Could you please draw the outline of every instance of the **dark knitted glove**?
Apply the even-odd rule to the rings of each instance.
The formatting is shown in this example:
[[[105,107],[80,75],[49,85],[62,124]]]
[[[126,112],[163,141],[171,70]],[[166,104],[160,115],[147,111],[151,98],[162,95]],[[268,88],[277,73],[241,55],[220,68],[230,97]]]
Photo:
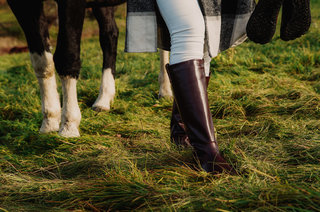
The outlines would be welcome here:
[[[282,13],[281,29],[280,34],[280,38],[285,41],[293,40],[303,35],[309,30],[311,23],[310,0],[284,0],[283,4]]]
[[[310,26],[311,22],[310,4],[310,0],[259,0],[257,5],[247,24],[247,32],[248,38],[254,42],[258,43],[263,44],[270,42],[274,34],[276,29],[277,19],[279,14],[280,8],[283,4],[283,9],[281,31],[280,35],[281,39],[286,41],[295,39],[301,36],[307,32]]]
[[[283,0],[259,0],[259,1],[255,9],[248,22],[246,30],[247,30],[247,34],[248,38],[254,42],[258,43],[263,44],[270,42],[276,30],[277,19],[279,14],[280,9],[283,2]]]

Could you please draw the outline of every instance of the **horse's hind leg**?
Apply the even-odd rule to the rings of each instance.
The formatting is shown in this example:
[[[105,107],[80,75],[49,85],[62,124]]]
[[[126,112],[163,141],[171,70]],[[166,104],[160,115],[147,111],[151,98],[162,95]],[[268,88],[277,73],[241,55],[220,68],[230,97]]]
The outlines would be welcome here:
[[[41,101],[42,105],[43,121],[40,130],[41,133],[46,133],[54,131],[58,131],[61,117],[61,111],[59,97],[57,90],[53,59],[52,53],[50,51],[48,27],[45,18],[43,10],[43,2],[40,0],[26,1],[12,0],[8,0],[8,3],[24,32],[28,45],[32,64],[40,87]]]
[[[80,44],[82,31],[85,12],[85,0],[57,0],[58,5],[59,25],[59,30],[56,51],[54,55],[55,67],[61,79],[63,96],[63,105],[61,125],[59,132],[60,135],[66,137],[75,137],[80,136],[79,127],[81,116],[80,109],[78,105],[76,85],[81,66],[80,57]]]
[[[115,95],[115,84],[114,75],[116,68],[117,45],[118,37],[118,29],[115,21],[114,16],[115,7],[93,7],[93,12],[97,20],[99,25],[100,35],[100,45],[102,49],[103,53],[103,61],[102,76],[100,88],[99,95],[97,99],[93,105],[93,109],[97,111],[110,110],[110,104],[113,100]]]
[[[169,98],[173,97],[172,91],[171,88],[171,84],[165,67],[169,62],[169,52],[164,50],[160,49],[160,71],[158,79],[159,85],[160,83],[159,94],[159,98],[167,97]]]

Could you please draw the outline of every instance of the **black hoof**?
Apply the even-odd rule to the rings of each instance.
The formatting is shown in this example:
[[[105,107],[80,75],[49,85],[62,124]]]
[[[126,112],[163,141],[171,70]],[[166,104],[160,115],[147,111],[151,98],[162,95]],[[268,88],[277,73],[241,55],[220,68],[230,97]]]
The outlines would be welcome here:
[[[282,21],[281,25],[280,38],[285,41],[293,40],[303,35],[309,30],[311,23],[310,0],[284,0],[283,4]]]
[[[279,14],[279,13],[283,0],[260,0],[257,5],[255,9],[248,22],[246,29],[248,38],[254,42],[258,43],[263,44],[270,42],[276,30],[277,19]]]

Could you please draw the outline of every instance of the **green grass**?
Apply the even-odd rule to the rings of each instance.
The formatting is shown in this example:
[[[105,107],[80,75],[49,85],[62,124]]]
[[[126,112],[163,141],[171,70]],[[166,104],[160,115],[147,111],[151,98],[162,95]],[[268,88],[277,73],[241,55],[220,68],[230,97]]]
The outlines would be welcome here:
[[[216,211],[320,211],[320,16],[320,2],[313,0],[313,22],[310,32],[305,36],[294,41],[286,42],[281,41],[278,33],[271,43],[263,46],[247,42],[236,48],[224,52],[212,62],[212,75],[209,88],[210,107],[218,134],[220,148],[225,157],[235,166],[240,176],[230,176],[226,174],[215,176],[191,169],[192,155],[190,150],[179,151],[169,140],[169,122],[172,102],[168,100],[158,100],[158,85],[157,80],[159,61],[158,54],[123,54],[124,40],[124,20],[119,17],[118,22],[121,27],[118,55],[116,82],[117,92],[115,101],[110,112],[96,113],[90,108],[98,94],[102,60],[97,37],[87,39],[82,42],[82,56],[83,66],[78,86],[78,94],[82,117],[80,138],[68,139],[60,137],[55,133],[48,135],[42,135],[38,133],[42,118],[37,81],[30,63],[28,53],[0,56],[0,211],[86,211],[113,210]]]

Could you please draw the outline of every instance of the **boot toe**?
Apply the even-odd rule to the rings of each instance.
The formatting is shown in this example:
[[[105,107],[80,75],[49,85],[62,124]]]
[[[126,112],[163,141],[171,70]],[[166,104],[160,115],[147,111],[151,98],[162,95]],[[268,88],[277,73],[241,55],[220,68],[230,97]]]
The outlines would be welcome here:
[[[198,157],[200,164],[203,170],[207,171],[205,172],[216,174],[225,172],[229,174],[235,175],[237,173],[236,172],[230,164],[225,160],[217,149],[217,144],[213,143],[209,145],[208,144],[206,148],[199,151],[199,148],[195,153],[196,157]]]
[[[228,162],[227,162],[219,155],[217,159],[217,157],[213,160],[215,161],[205,161],[201,162],[201,165],[202,169],[209,173],[216,174],[222,173],[224,172],[233,175],[237,175],[237,172],[230,166]]]

